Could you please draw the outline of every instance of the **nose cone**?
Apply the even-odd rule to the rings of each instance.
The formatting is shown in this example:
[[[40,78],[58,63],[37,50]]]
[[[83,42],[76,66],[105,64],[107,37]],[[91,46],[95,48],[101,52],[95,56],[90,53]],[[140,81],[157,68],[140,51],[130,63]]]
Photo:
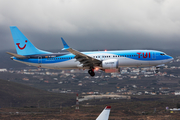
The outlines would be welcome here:
[[[171,60],[172,61],[175,59],[172,57]]]
[[[168,57],[168,62],[175,60],[174,59],[173,57],[169,56]]]

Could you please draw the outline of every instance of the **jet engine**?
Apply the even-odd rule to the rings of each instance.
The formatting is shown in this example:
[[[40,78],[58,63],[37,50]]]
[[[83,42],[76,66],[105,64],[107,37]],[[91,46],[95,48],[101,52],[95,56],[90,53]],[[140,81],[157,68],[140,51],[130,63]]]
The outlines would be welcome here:
[[[118,67],[118,60],[116,59],[108,59],[110,60],[106,60],[102,61],[102,68],[105,69],[117,69]]]

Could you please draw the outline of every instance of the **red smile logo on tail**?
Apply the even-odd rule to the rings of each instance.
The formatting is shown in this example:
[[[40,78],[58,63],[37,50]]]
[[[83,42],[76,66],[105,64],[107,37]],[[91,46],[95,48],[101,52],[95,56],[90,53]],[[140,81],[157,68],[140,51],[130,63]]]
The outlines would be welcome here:
[[[16,43],[16,44],[20,50],[22,50],[26,47],[26,43],[23,47],[18,46],[20,45],[20,43]],[[27,40],[24,41],[27,43]]]

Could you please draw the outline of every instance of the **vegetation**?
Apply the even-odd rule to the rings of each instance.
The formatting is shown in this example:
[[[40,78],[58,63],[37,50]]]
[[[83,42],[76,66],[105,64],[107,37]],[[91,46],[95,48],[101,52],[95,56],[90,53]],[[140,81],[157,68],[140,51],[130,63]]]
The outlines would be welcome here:
[[[3,80],[0,79],[0,100],[0,106],[1,108],[8,107],[23,107],[28,108],[51,107],[56,107],[61,105],[64,106],[70,106],[75,104],[75,94],[63,94],[53,93],[38,89],[28,86],[17,83],[7,81]]]

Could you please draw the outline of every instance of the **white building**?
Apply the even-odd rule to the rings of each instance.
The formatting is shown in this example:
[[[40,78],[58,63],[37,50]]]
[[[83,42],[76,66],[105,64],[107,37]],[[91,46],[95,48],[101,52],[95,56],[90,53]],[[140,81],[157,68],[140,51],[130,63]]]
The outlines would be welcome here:
[[[175,91],[175,95],[180,95],[180,91]]]
[[[3,68],[4,69],[0,69],[0,72],[7,72],[7,69]]]

